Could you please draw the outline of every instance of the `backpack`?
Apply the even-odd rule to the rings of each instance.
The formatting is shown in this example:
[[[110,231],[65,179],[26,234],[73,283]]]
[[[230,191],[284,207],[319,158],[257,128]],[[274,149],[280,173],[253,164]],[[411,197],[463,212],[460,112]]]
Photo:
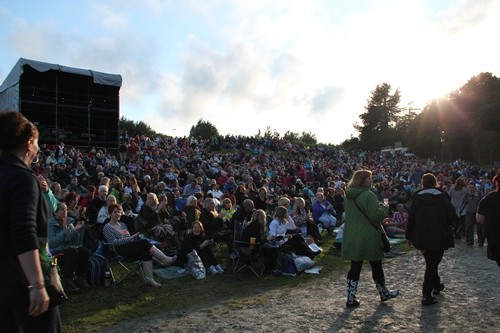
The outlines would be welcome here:
[[[87,268],[89,273],[89,280],[91,287],[96,287],[104,285],[104,280],[105,272],[109,270],[108,261],[105,257],[97,253],[95,253],[89,256],[88,264]]]

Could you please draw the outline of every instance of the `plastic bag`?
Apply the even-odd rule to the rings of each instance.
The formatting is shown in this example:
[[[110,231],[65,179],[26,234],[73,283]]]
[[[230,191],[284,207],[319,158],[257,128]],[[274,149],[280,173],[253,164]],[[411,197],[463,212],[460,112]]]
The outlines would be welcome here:
[[[293,263],[295,264],[296,270],[297,272],[301,272],[305,271],[305,270],[315,266],[315,262],[310,258],[306,256],[297,256],[293,258]]]
[[[187,256],[188,261],[186,269],[194,278],[198,280],[203,279],[206,277],[206,271],[201,259],[197,253],[196,250],[192,250]]]

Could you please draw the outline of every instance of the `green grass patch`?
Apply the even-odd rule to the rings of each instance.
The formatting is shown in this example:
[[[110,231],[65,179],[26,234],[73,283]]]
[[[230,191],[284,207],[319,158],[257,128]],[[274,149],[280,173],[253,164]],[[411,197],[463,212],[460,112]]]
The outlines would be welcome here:
[[[326,237],[325,242],[322,247],[324,252],[314,259],[317,264],[324,267],[319,275],[307,274],[301,274],[296,277],[276,276],[267,275],[257,278],[246,269],[238,273],[232,273],[229,267],[225,274],[214,276],[207,275],[207,279],[197,280],[189,276],[169,280],[165,280],[155,277],[163,286],[159,289],[154,289],[144,285],[142,279],[136,275],[128,277],[121,284],[107,288],[102,287],[93,289],[81,294],[71,295],[68,301],[60,306],[63,323],[63,331],[68,333],[91,332],[98,332],[101,328],[125,322],[166,314],[175,316],[182,312],[200,311],[209,316],[213,315],[213,306],[220,306],[227,307],[228,311],[267,304],[269,300],[266,294],[272,291],[288,292],[292,288],[306,288],[316,284],[331,283],[332,278],[343,278],[349,266],[349,262],[341,260],[339,251],[332,248],[333,238]],[[218,256],[228,256],[224,248],[220,250]]]

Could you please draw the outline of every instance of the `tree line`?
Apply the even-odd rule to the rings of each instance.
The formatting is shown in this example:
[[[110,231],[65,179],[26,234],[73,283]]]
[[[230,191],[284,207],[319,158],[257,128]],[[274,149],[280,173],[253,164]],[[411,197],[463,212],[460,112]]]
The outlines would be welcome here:
[[[500,79],[487,72],[485,72],[471,78],[466,84],[440,99],[431,101],[418,113],[411,105],[406,108],[400,106],[401,95],[399,90],[391,91],[391,86],[386,83],[380,84],[372,91],[365,107],[366,112],[360,115],[361,123],[353,125],[360,133],[359,137],[352,137],[341,144],[345,147],[358,148],[374,151],[386,146],[392,146],[399,141],[419,156],[434,158],[445,156],[453,156],[472,161],[481,155],[488,155],[498,160],[500,149]]]

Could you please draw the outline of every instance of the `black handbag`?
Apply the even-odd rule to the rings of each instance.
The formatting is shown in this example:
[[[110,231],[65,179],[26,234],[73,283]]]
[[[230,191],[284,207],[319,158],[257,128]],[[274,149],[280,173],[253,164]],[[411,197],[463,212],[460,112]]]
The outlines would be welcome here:
[[[370,219],[365,213],[359,206],[356,201],[357,200],[353,200],[357,208],[365,217],[369,222],[370,225],[381,234],[380,235],[383,247],[383,251],[386,253],[391,251],[391,245],[388,237],[382,225],[381,224],[380,229],[379,229],[372,224]]]
[[[59,268],[57,264],[53,262],[47,263],[44,261],[41,262],[44,278],[45,288],[50,299],[49,304],[49,308],[55,307],[67,300],[67,296],[61,283],[61,280],[59,274]]]

